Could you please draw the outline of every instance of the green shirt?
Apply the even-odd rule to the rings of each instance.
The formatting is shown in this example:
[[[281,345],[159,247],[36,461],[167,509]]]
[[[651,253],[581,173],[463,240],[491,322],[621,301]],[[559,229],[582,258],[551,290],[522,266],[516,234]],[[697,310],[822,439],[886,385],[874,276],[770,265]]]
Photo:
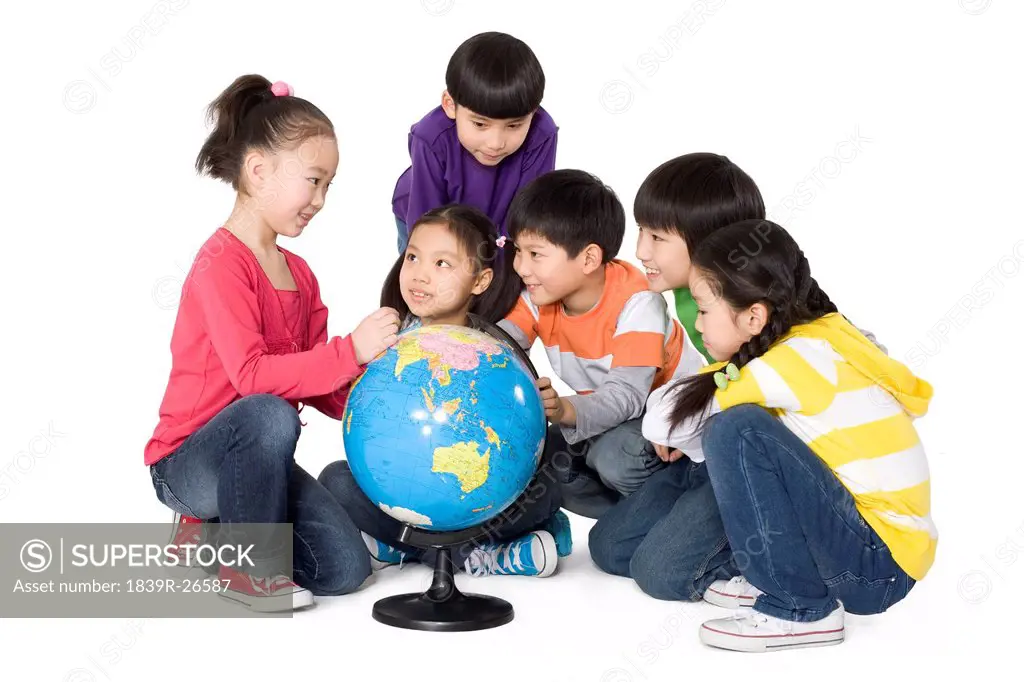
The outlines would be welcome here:
[[[711,363],[716,362],[708,353],[703,343],[702,336],[695,327],[698,311],[698,307],[688,288],[684,287],[674,290],[677,317],[695,348]]]

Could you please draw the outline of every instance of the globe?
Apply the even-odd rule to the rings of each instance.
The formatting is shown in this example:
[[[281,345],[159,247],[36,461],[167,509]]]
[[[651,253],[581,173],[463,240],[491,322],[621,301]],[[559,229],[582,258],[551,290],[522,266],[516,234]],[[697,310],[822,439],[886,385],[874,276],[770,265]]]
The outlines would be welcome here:
[[[524,491],[535,471],[542,453],[546,424],[540,395],[529,369],[508,344],[482,332],[460,326],[440,325],[415,328],[402,334],[392,347],[372,361],[351,388],[342,423],[344,445],[349,466],[359,486],[373,503],[396,520],[429,531],[454,531],[484,523],[502,512]]]

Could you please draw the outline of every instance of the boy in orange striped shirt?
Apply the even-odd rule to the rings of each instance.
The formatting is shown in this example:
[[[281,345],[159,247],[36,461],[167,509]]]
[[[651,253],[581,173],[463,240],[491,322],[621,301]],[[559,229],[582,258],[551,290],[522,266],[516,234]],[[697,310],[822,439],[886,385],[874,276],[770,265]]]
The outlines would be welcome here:
[[[686,344],[680,324],[669,317],[664,297],[650,290],[643,271],[616,258],[625,233],[625,211],[613,191],[594,176],[579,170],[556,170],[534,180],[517,194],[508,211],[508,230],[516,249],[515,268],[526,286],[514,310],[499,324],[527,350],[539,337],[554,371],[577,395],[559,397],[547,378],[538,381],[550,423],[548,448],[563,438],[572,456],[572,467],[561,473],[565,509],[596,519],[622,497],[635,492],[651,474],[664,466],[650,443],[643,438],[640,419],[649,393],[670,379],[682,362],[694,364],[691,374],[704,364],[698,352]]]

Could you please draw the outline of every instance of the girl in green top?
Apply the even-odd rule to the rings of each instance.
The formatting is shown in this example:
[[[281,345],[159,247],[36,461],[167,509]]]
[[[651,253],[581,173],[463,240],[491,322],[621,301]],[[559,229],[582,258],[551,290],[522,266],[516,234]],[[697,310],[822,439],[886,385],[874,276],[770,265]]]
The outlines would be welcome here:
[[[766,213],[761,193],[752,178],[726,157],[709,153],[690,153],[666,162],[651,172],[640,187],[634,203],[634,217],[639,228],[636,256],[645,266],[650,290],[660,292],[674,290],[677,315],[694,347],[712,362],[695,327],[697,307],[687,285],[690,269],[690,255],[713,230],[747,219],[765,219]]]

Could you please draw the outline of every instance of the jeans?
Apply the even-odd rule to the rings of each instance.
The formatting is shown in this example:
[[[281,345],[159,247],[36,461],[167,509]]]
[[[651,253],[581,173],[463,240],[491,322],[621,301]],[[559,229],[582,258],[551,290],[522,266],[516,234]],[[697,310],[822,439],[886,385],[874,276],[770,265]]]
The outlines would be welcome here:
[[[852,495],[829,468],[807,445],[762,407],[742,404],[714,416],[706,427],[702,441],[710,478],[737,566],[750,583],[764,592],[755,603],[754,610],[790,621],[816,621],[830,614],[839,599],[847,612],[865,615],[883,612],[906,596],[915,583],[893,559],[889,550],[857,510]]]
[[[554,516],[561,506],[561,490],[558,479],[551,466],[550,450],[546,449],[535,475],[526,489],[508,508],[483,525],[479,536],[451,548],[452,561],[456,568],[462,567],[474,548],[493,543],[501,543],[516,539],[541,528]],[[403,524],[385,513],[367,498],[356,482],[347,461],[341,460],[330,464],[320,473],[319,480],[345,508],[359,529],[372,537],[406,553],[410,559],[434,564],[434,550],[425,550],[396,541]]]
[[[549,428],[548,439],[574,456],[571,465],[563,480],[563,507],[580,515],[595,519],[599,518],[626,496],[633,494],[656,472],[666,465],[657,456],[651,444],[642,436],[642,419],[633,419],[587,440],[568,446],[557,427]]]
[[[151,475],[157,498],[174,511],[203,519],[218,519],[222,530],[233,524],[293,524],[292,549],[292,576],[296,583],[319,595],[340,595],[356,590],[370,574],[369,556],[358,530],[342,506],[316,480],[292,461],[301,428],[296,409],[281,397],[263,394],[243,397],[228,406],[188,438],[174,452],[151,465]],[[280,561],[281,557],[262,557],[263,562]]]
[[[729,579],[737,574],[705,464],[695,463],[684,457],[654,473],[639,491],[629,496],[601,517],[590,532],[589,545],[591,556],[596,565],[607,573],[632,578],[644,592],[658,599],[695,601],[701,599],[707,587],[716,579]]]
[[[408,226],[399,217],[395,218],[397,230],[397,238],[398,254],[404,254],[405,251],[408,244],[409,234]]]

